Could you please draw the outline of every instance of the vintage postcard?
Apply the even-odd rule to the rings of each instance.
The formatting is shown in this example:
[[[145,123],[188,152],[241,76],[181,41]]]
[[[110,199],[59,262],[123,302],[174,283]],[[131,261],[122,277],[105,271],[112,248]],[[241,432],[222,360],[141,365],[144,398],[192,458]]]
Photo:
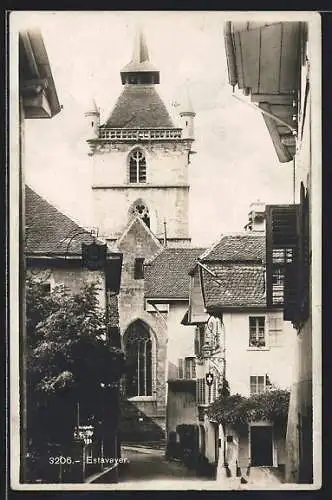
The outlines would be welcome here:
[[[9,14],[10,264],[10,485],[14,490],[318,490],[321,486],[321,137],[321,14],[313,12],[143,11],[13,11]]]

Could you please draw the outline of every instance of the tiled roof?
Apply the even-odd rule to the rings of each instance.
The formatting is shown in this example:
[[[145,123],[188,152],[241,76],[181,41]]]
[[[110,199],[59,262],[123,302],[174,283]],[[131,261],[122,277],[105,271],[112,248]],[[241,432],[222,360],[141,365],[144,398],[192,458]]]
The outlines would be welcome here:
[[[266,306],[265,289],[265,275],[264,277],[265,266],[257,264],[252,265],[232,263],[225,264],[217,263],[208,263],[208,269],[214,273],[215,277],[202,268],[203,283],[206,308],[241,307],[262,307]]]
[[[65,254],[74,255],[81,255],[81,243],[91,244],[93,240],[88,231],[81,227],[57,209],[34,191],[28,186],[25,187],[25,223],[26,227],[25,234],[25,250],[27,254],[40,254],[61,255]],[[71,241],[69,239],[77,234]]]
[[[261,234],[226,235],[222,236],[220,240],[202,255],[202,262],[217,261],[226,261],[239,262],[260,261],[265,262],[265,233]]]
[[[114,128],[174,128],[171,118],[162,100],[153,85],[126,85],[117,101],[113,110],[110,116],[104,125],[105,127]]]
[[[145,277],[144,284],[146,297],[163,298],[188,298],[189,294],[189,278],[188,274],[189,270],[200,255],[204,252],[205,248],[165,248],[153,259],[145,266]]]

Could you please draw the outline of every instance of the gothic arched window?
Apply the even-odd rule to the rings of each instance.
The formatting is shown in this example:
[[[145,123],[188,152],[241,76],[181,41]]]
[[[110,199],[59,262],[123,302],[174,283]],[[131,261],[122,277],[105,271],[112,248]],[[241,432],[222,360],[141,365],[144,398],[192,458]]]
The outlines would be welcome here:
[[[150,333],[148,327],[142,322],[138,320],[129,326],[125,336],[125,350],[127,366],[126,375],[126,393],[127,397],[142,396],[152,396],[152,342]]]
[[[143,200],[140,199],[135,201],[133,205],[131,206],[130,213],[131,216],[139,216],[148,227],[150,228],[150,219],[149,210]]]
[[[143,151],[139,149],[135,149],[130,153],[129,160],[129,183],[146,183],[146,160],[145,155]]]

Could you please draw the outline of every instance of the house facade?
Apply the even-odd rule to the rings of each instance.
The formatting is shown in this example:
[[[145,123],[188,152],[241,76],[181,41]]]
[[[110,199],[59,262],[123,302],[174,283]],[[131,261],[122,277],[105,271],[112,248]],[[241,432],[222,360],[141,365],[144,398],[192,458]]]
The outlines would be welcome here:
[[[319,193],[320,181],[319,98],[319,82],[315,81],[315,75],[320,74],[320,62],[319,41],[320,19],[315,14],[310,21],[298,22],[244,23],[226,23],[225,40],[230,84],[242,90],[256,104],[264,119],[280,163],[289,163],[290,175],[293,179],[294,197],[289,205],[273,205],[267,208],[267,279],[268,301],[272,308],[277,298],[274,294],[277,280],[284,283],[284,318],[292,322],[297,330],[296,346],[287,432],[286,482],[305,483],[319,482],[320,472],[317,443],[313,443],[313,436],[320,434],[319,401],[313,409],[313,384],[317,389],[318,402],[321,376],[319,367],[314,372],[313,354],[319,361],[320,329],[320,243],[320,208]],[[314,451],[317,455],[317,475],[313,476]],[[316,280],[312,280],[314,268]]]
[[[269,421],[252,420],[243,425],[220,425],[207,416],[207,409],[221,394],[226,380],[231,395],[237,394],[247,397],[275,388],[290,390],[296,333],[291,323],[283,320],[283,303],[273,309],[267,305],[266,290],[266,239],[262,217],[262,207],[251,206],[247,232],[222,236],[217,243],[201,255],[190,272],[191,280],[189,306],[186,324],[196,325],[195,342],[197,388],[197,422],[199,426],[199,452],[219,471],[227,464],[232,475],[244,474],[250,466],[268,466],[284,470],[286,461],[285,440],[287,430]]]
[[[165,297],[173,304],[158,313],[145,300],[145,287],[144,264],[167,248],[187,249],[190,245],[188,213],[189,191],[188,171],[194,138],[194,112],[190,104],[183,105],[180,112],[181,127],[174,124],[168,111],[157,91],[161,73],[150,62],[147,45],[143,33],[137,32],[132,59],[120,73],[123,90],[105,123],[101,124],[99,111],[94,102],[86,113],[87,133],[86,138],[89,146],[93,172],[92,194],[93,198],[94,222],[102,236],[110,246],[123,254],[123,266],[122,281],[119,297],[119,319],[123,347],[126,355],[127,369],[122,382],[122,437],[128,441],[165,439],[166,421],[168,355],[171,348],[171,336],[176,324],[177,309],[185,297]]]

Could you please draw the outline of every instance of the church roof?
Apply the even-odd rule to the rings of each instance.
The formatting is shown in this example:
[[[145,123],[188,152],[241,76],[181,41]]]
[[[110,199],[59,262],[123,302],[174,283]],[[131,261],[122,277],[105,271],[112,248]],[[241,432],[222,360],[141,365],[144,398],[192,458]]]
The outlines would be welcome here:
[[[57,209],[28,186],[25,186],[25,222],[26,226],[25,235],[25,250],[27,254],[42,255],[81,255],[81,243],[91,244],[93,240],[89,232]],[[70,238],[76,235],[70,243]]]
[[[104,125],[107,128],[176,128],[173,123],[164,103],[153,85],[129,85],[125,86],[115,105],[111,114]]]
[[[205,248],[165,248],[154,258],[145,265],[144,278],[145,297],[162,298],[188,299],[189,295],[189,287],[190,279],[188,275],[189,270],[200,255],[204,252]]]

